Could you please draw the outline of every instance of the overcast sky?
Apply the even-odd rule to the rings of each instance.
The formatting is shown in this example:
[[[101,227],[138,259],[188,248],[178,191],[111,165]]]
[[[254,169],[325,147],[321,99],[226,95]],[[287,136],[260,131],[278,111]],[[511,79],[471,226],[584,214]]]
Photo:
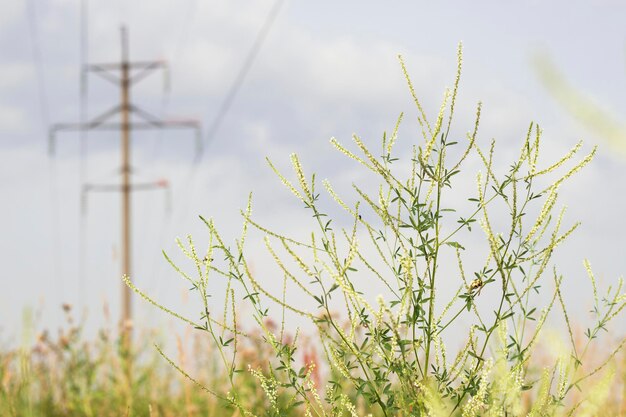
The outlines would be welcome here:
[[[476,102],[483,101],[480,141],[484,144],[494,137],[504,156],[518,147],[531,120],[539,123],[544,131],[544,161],[551,161],[583,138],[585,151],[600,145],[596,160],[563,189],[561,204],[568,205],[568,221],[582,220],[582,227],[561,250],[574,300],[584,299],[582,258],[588,258],[604,284],[610,284],[626,271],[626,253],[624,245],[626,159],[560,107],[538,78],[531,59],[539,53],[549,56],[571,84],[621,120],[626,121],[626,4],[618,0],[529,2],[476,1],[434,2],[292,1],[286,0],[222,124],[210,142],[205,134],[203,161],[193,169],[194,137],[182,131],[134,134],[132,158],[136,181],[170,180],[171,196],[155,190],[133,194],[133,279],[156,298],[183,310],[185,286],[168,268],[159,251],[176,252],[173,238],[191,233],[204,243],[203,227],[196,215],[212,216],[228,238],[235,239],[240,228],[239,208],[244,208],[249,190],[254,192],[256,219],[286,232],[297,231],[308,216],[282,187],[265,164],[265,155],[287,170],[289,153],[300,153],[306,168],[345,185],[359,178],[358,169],[329,145],[331,135],[346,143],[355,132],[375,147],[384,130],[391,130],[400,111],[408,114],[400,136],[407,147],[419,139],[414,110],[396,56],[402,54],[428,114],[435,118],[444,89],[454,81],[457,43],[464,42],[464,68],[455,130],[461,136],[471,128]],[[113,133],[89,133],[82,158],[78,134],[59,134],[54,158],[47,155],[47,130],[50,123],[79,120],[80,5],[78,0],[0,0],[0,310],[0,341],[17,336],[25,307],[41,311],[38,328],[59,326],[61,302],[89,309],[89,323],[99,327],[103,302],[109,302],[113,317],[119,315],[119,195],[109,193],[88,195],[85,215],[80,212],[80,181],[99,184],[119,182],[119,137]],[[131,60],[167,59],[170,67],[171,92],[164,97],[161,73],[156,73],[133,89],[133,101],[150,112],[172,118],[197,118],[207,131],[245,59],[274,2],[267,0],[197,0],[87,1],[87,57],[89,62],[115,62],[120,56],[119,28],[123,23],[129,28]],[[117,103],[119,91],[107,81],[89,77],[88,114],[94,116]],[[143,303],[134,302],[139,320],[162,316]]]

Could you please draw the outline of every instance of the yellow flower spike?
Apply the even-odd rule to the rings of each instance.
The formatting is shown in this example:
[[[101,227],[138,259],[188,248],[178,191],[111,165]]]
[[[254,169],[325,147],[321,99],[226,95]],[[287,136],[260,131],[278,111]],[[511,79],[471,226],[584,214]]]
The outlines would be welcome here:
[[[246,272],[246,276],[250,281],[255,291],[257,291],[261,293],[278,305],[287,309],[301,316],[314,320],[314,316],[310,313],[299,309],[291,305],[284,302],[275,296],[270,293],[263,287],[257,281],[250,272],[247,264],[244,259],[244,267]]]
[[[477,135],[479,126],[481,112],[482,106],[482,102],[478,102],[476,114],[476,119],[473,130],[472,134],[467,134],[466,136],[468,139],[468,144],[463,154],[457,163],[453,167],[450,172],[456,171],[467,157],[472,149],[475,145]]]
[[[286,251],[290,254],[292,258],[298,265],[303,272],[310,277],[314,276],[313,272],[310,270],[306,264],[298,254],[296,254],[294,250],[290,247],[285,239],[280,239],[281,244],[282,244]]]
[[[412,149],[411,170],[411,174],[410,178],[408,182],[410,191],[411,190],[413,190],[418,179],[417,176],[418,159],[417,152],[417,147],[413,144]]]
[[[384,212],[388,212],[389,208],[389,200],[383,191],[382,184],[379,185],[378,197],[378,201],[380,208],[381,212],[386,213]]]
[[[430,156],[441,131],[445,113],[445,109],[447,108],[447,102],[449,98],[451,93],[449,89],[446,89],[445,91],[443,100],[439,110],[435,126],[435,129],[431,136],[430,140],[426,143],[426,147],[424,151],[421,156],[422,162],[425,166],[429,162]],[[440,151],[441,152],[445,151],[442,148]]]
[[[225,297],[225,301],[222,315],[222,319],[223,323],[227,323],[228,321],[228,297]],[[232,291],[233,291],[231,287],[232,280],[228,280],[226,288],[225,293],[228,294]],[[224,327],[222,330],[221,336],[224,337],[225,331]],[[233,309],[232,311],[234,315],[235,314],[234,307],[234,305],[232,305]],[[236,325],[232,327],[236,328]]]
[[[476,326],[472,325],[470,328],[468,338],[463,348],[459,350],[455,359],[455,360],[449,368],[450,381],[453,381],[457,379],[465,369],[465,365],[469,356],[468,352],[477,350],[474,342]]]
[[[448,119],[445,136],[447,137],[449,133],[454,112],[461,76],[462,71],[463,55],[463,47],[461,41],[457,48],[457,68],[455,80],[453,88],[451,101],[450,106],[450,113]]]
[[[372,201],[370,197],[357,186],[353,184],[353,187],[355,190],[366,202],[376,213],[381,219],[386,226],[390,221],[389,216],[388,218],[388,213]]]
[[[345,155],[354,160],[358,162],[369,169],[374,172],[377,172],[377,170],[366,162],[361,158],[357,156],[348,150],[338,142],[336,138],[332,137],[330,140],[331,144],[338,150]]]
[[[290,156],[290,158],[292,163],[292,167],[296,175],[301,189],[304,194],[307,198],[306,204],[307,203],[313,204],[313,196],[311,190],[308,185],[300,162],[297,154],[293,153]]]
[[[282,260],[276,253],[271,245],[269,238],[266,236],[264,239],[264,241],[266,248],[270,253],[275,262],[287,277],[292,281],[304,292],[308,295],[312,297],[314,295],[287,269]]]
[[[385,169],[369,150],[362,141],[357,135],[353,135],[352,138],[355,143],[367,158],[369,161],[375,173],[380,174],[383,178],[387,178],[388,174],[387,170]]]
[[[426,133],[423,129],[424,125],[427,127],[429,136],[432,136],[432,131],[429,123],[425,113],[417,96],[413,85],[411,81],[406,67],[403,59],[401,55],[398,55],[398,58],[401,65],[402,71],[409,88],[412,98],[418,109],[421,116],[418,116],[418,121],[422,129],[423,138],[427,138]]]
[[[549,173],[557,169],[561,166],[566,162],[573,158],[578,151],[582,148],[582,141],[579,141],[573,148],[569,150],[567,154],[566,154],[559,160],[550,166],[531,175],[528,175],[527,178],[536,177]]]
[[[397,139],[399,127],[402,121],[404,114],[405,113],[400,113],[400,115],[398,118],[393,131],[391,137],[389,141],[386,145],[386,151],[388,155],[390,155],[392,151],[392,149]]]
[[[525,161],[528,162],[529,168],[532,164],[532,160],[533,150],[530,143],[530,136],[531,138],[533,128],[535,124],[531,120],[529,127],[527,131],[526,136],[520,150],[520,156],[518,159],[518,165]]]
[[[438,182],[434,180],[429,182],[428,188],[425,197],[423,201],[427,202],[430,204],[429,209],[432,209],[432,205],[433,201],[431,199],[432,194],[434,191],[438,183]]]
[[[246,238],[249,224],[249,220],[251,215],[252,209],[252,193],[249,193],[245,214],[243,215],[244,219],[242,227],[242,233],[240,239],[242,247],[243,246]]]
[[[297,198],[304,202],[306,202],[306,201],[300,193],[293,185],[292,183],[283,176],[273,164],[269,158],[266,158],[266,160],[272,170],[279,178],[285,187],[289,189]]]
[[[329,180],[325,179],[321,182],[328,193],[338,205],[339,205],[346,211],[352,215],[354,214],[354,213],[335,192]]]
[[[178,236],[175,240],[175,244],[176,243],[178,247],[185,256],[190,259],[193,259],[192,255],[179,237]],[[189,237],[189,236],[190,235],[186,236]]]
[[[162,357],[175,369],[188,380],[201,389],[206,392],[214,396],[219,399],[227,401],[234,405],[238,405],[229,398],[225,398],[221,395],[214,391],[208,388],[198,381],[192,377],[173,361],[170,357],[165,354],[159,346],[155,344],[154,346],[158,353]]]
[[[553,209],[558,197],[557,188],[551,188],[550,193],[546,199],[539,214],[536,219],[534,224],[531,229],[528,233],[525,239],[525,242],[530,242],[532,238],[538,230],[550,215]]]
[[[277,405],[278,395],[278,391],[279,383],[272,377],[268,378],[264,376],[262,372],[256,369],[251,368],[249,364],[248,370],[259,382],[266,396],[269,401],[272,408],[279,414],[279,410]]]
[[[561,399],[565,397],[567,385],[568,385],[570,368],[569,361],[562,355],[558,358],[556,366],[558,370],[558,374],[556,395],[557,399]]]
[[[553,267],[553,277],[558,300],[561,307],[565,321],[573,352],[573,358],[578,360],[579,356],[578,355],[576,343],[574,337],[571,324],[565,303],[562,296],[561,289],[561,285],[563,278],[562,276],[557,276],[556,267]]]
[[[455,305],[462,291],[465,288],[462,284],[457,290],[450,300],[446,305],[441,313],[435,322],[439,325],[447,315],[452,307]],[[469,286],[467,286],[468,292],[469,290]],[[458,248],[457,251],[458,253]]]
[[[376,298],[376,301],[378,305],[378,310],[375,314],[374,316],[377,320],[377,324],[383,322],[384,320],[384,312],[389,309],[387,309],[384,298],[382,294],[378,294]]]
[[[510,234],[512,235],[519,223],[521,226],[521,219],[518,215],[518,204],[517,206],[518,200],[518,180],[513,173],[512,188],[512,194],[511,215],[512,219],[518,219],[517,222],[512,222],[511,227]]]
[[[531,163],[531,176],[535,173],[538,157],[539,156],[540,140],[542,134],[542,130],[540,128],[537,124],[535,129],[536,131],[535,137],[534,152]]]
[[[182,321],[195,327],[200,327],[200,324],[193,321],[182,316],[178,314],[158,303],[146,294],[137,288],[132,282],[128,276],[124,275],[122,279],[127,286],[142,298],[151,304],[155,306],[165,312]]]
[[[483,407],[487,405],[487,397],[489,385],[489,378],[493,365],[493,361],[490,357],[483,366],[478,392],[473,396],[470,399],[463,408],[462,413],[462,417],[473,417],[481,415]]]
[[[273,237],[277,239],[283,239],[288,242],[295,245],[302,247],[307,247],[305,248],[313,249],[311,245],[296,240],[274,232],[262,226],[254,221],[250,218],[247,218],[247,222],[254,227],[268,236]],[[319,250],[324,251],[324,249],[316,248],[314,249]],[[242,211],[242,215],[246,215]]]
[[[592,285],[594,300],[594,305],[598,307],[598,298],[596,282],[595,277],[592,270],[590,262],[586,259],[583,262],[585,269],[590,280]]]
[[[495,257],[497,250],[497,240],[489,221],[489,216],[487,210],[487,205],[484,197],[482,183],[481,179],[482,177],[480,171],[477,176],[478,194],[478,200],[483,212],[483,217],[479,222],[481,227],[485,233],[487,237],[492,255]]]
[[[316,245],[315,234],[314,232],[311,232],[311,245],[313,253],[313,260],[314,262],[318,262],[319,258],[318,259],[318,254]]]
[[[566,180],[579,171],[585,166],[590,163],[593,159],[597,151],[597,146],[595,146],[590,153],[564,175],[551,185],[549,186],[541,192],[542,194],[552,188],[557,188]]]

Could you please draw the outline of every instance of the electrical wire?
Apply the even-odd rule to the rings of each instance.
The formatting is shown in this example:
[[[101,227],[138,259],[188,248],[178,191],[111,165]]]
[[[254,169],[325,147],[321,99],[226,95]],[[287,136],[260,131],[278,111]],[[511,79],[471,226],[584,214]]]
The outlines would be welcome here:
[[[206,150],[214,140],[221,125],[242,86],[267,38],[274,23],[283,5],[287,1],[283,0],[276,0],[267,15],[264,22],[257,35],[244,61],[231,86],[221,104],[216,115],[213,120],[207,133],[205,143],[200,152],[192,164],[188,178],[185,182],[186,188],[183,195],[189,197],[181,199],[185,202],[182,211],[176,222],[178,225],[187,215],[189,210],[193,205],[194,198],[193,187],[199,166],[204,156]]]
[[[230,109],[236,96],[237,95],[256,59],[285,1],[286,0],[277,0],[269,12],[262,27],[258,33],[250,50],[242,66],[221,105],[209,128],[206,138],[206,143],[202,150],[206,149],[214,139],[227,113]],[[199,159],[201,160],[204,153],[201,150]]]
[[[44,132],[47,132],[49,125],[49,112],[42,51],[40,45],[39,31],[37,25],[37,13],[35,7],[35,0],[26,0],[26,9],[30,39],[31,39],[32,54],[33,64],[35,68],[37,80],[37,92],[38,96],[40,117]],[[53,277],[56,284],[53,287],[63,295],[64,290],[62,270],[60,257],[61,253],[60,223],[59,194],[57,176],[58,176],[56,162],[54,158],[49,158],[49,180],[51,224],[52,241],[53,267]],[[59,299],[58,292],[55,299]]]
[[[34,64],[36,68],[38,91],[38,98],[40,110],[40,116],[44,127],[44,131],[47,131],[49,124],[49,114],[47,102],[47,89],[46,89],[42,54],[40,46],[39,34],[37,27],[37,19],[34,0],[27,0],[27,9],[32,50],[32,56]]]
[[[157,260],[161,255],[160,247],[163,243],[172,220],[172,212],[170,208],[166,212],[164,221],[160,221],[156,240],[152,240],[155,244],[149,249],[152,256],[147,255],[151,260],[149,267],[148,276],[152,278],[150,282],[153,286],[150,290],[157,294],[160,287],[160,273],[163,269],[158,267],[162,264]],[[190,0],[184,14],[182,29],[179,34],[173,53],[169,61],[172,65],[180,60],[183,52],[183,46],[188,43],[191,30],[197,9],[197,0]],[[165,119],[171,103],[171,87],[169,81],[169,74],[166,74],[166,81],[159,114],[160,119]],[[163,140],[163,130],[157,130],[153,148],[150,157],[151,161],[150,166],[161,168],[161,164],[157,163],[157,156],[161,149]],[[148,219],[147,216],[143,218],[146,223]],[[178,2],[173,4],[178,7]]]
[[[188,41],[191,28],[192,27],[197,8],[197,0],[190,0],[189,5],[184,15],[182,29],[176,43],[176,46],[169,62],[176,63],[182,55],[183,47]],[[161,102],[161,107],[159,113],[160,118],[163,120],[168,112],[171,101],[171,90],[168,73],[165,73],[164,90]],[[151,161],[154,162],[157,158],[157,156],[161,149],[163,138],[163,130],[158,130],[156,133],[156,138],[150,157]],[[164,70],[171,72],[168,67]]]
[[[79,166],[79,183],[81,187],[80,210],[79,234],[78,238],[79,246],[78,283],[78,293],[80,306],[80,310],[83,310],[85,297],[85,282],[87,279],[86,259],[88,255],[87,213],[82,188],[84,185],[88,174],[86,161],[88,150],[88,129],[80,129],[79,134]],[[88,43],[89,39],[88,18],[88,0],[81,0],[80,5],[79,32],[80,30],[79,51],[80,85],[79,110],[79,121],[82,126],[86,123],[88,115],[88,74],[86,70],[86,65],[88,61]]]

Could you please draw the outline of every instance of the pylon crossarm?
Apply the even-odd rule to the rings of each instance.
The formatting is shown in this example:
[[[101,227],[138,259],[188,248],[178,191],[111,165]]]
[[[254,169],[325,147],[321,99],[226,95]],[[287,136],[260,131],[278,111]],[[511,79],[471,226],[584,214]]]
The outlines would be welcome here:
[[[83,187],[83,192],[118,192],[122,190],[123,186],[119,184],[85,184]],[[141,191],[157,189],[166,188],[170,185],[162,181],[154,181],[156,182],[142,183],[135,183],[128,185],[132,191]]]
[[[112,108],[111,109],[106,111],[100,115],[94,118],[90,121],[87,123],[91,129],[98,126],[113,116],[117,114],[121,111],[121,105],[117,105]]]
[[[92,72],[117,85],[120,84],[121,77],[113,71],[121,71],[124,64],[114,63],[103,63],[101,64],[91,64],[85,66],[86,71]],[[143,79],[155,70],[161,68],[165,68],[166,66],[165,62],[161,61],[149,61],[147,62],[129,62],[125,64],[132,70],[138,70],[138,72],[129,78],[129,82],[133,85]]]
[[[136,106],[131,104],[129,107],[129,109],[132,113],[136,114],[143,119],[148,122],[156,126],[160,123],[164,122],[157,117],[158,116],[153,115],[146,111]]]
[[[86,69],[90,71],[114,71],[123,69],[124,64],[118,62],[116,63],[100,63],[90,64],[86,65]],[[140,70],[155,66],[160,66],[164,65],[164,61],[156,60],[158,61],[139,61],[127,62],[128,67],[131,69],[138,69]]]
[[[81,196],[81,211],[84,215],[87,211],[87,195],[91,192],[119,192],[123,191],[123,185],[119,184],[83,184]],[[169,181],[162,179],[156,181],[144,183],[133,183],[129,185],[130,191],[148,191],[158,189],[163,189],[166,193],[166,207],[167,211],[170,211],[169,205],[170,191]]]
[[[129,129],[134,130],[148,130],[156,128],[168,129],[172,130],[179,129],[198,129],[198,122],[192,121],[156,121],[154,122],[137,122],[128,124]],[[57,132],[62,131],[98,130],[106,131],[113,130],[120,130],[124,128],[124,123],[104,123],[100,124],[84,123],[69,123],[67,124],[57,124],[52,127],[51,132],[53,137]]]
[[[157,61],[146,64],[146,66],[136,73],[130,77],[129,81],[132,85],[137,83],[149,75],[155,70],[161,68],[165,68],[166,64],[164,62]]]
[[[86,71],[93,72],[101,77],[106,80],[111,82],[116,85],[119,85],[120,81],[120,77],[116,74],[112,73],[109,69],[105,68],[104,65],[88,65],[85,67]]]
[[[117,105],[86,123],[58,123],[53,125],[50,129],[50,136],[52,140],[55,138],[55,133],[61,131],[68,131],[85,130],[94,129],[100,126],[107,120],[113,116],[121,111],[121,105]]]

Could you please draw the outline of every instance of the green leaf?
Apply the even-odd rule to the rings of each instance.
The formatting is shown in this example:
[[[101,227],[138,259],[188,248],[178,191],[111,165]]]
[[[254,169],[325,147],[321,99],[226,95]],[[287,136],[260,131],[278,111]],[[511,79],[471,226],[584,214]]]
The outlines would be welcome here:
[[[451,242],[445,242],[446,245],[449,246],[459,249],[465,250],[465,246],[464,248],[460,243],[453,241],[449,241]]]

